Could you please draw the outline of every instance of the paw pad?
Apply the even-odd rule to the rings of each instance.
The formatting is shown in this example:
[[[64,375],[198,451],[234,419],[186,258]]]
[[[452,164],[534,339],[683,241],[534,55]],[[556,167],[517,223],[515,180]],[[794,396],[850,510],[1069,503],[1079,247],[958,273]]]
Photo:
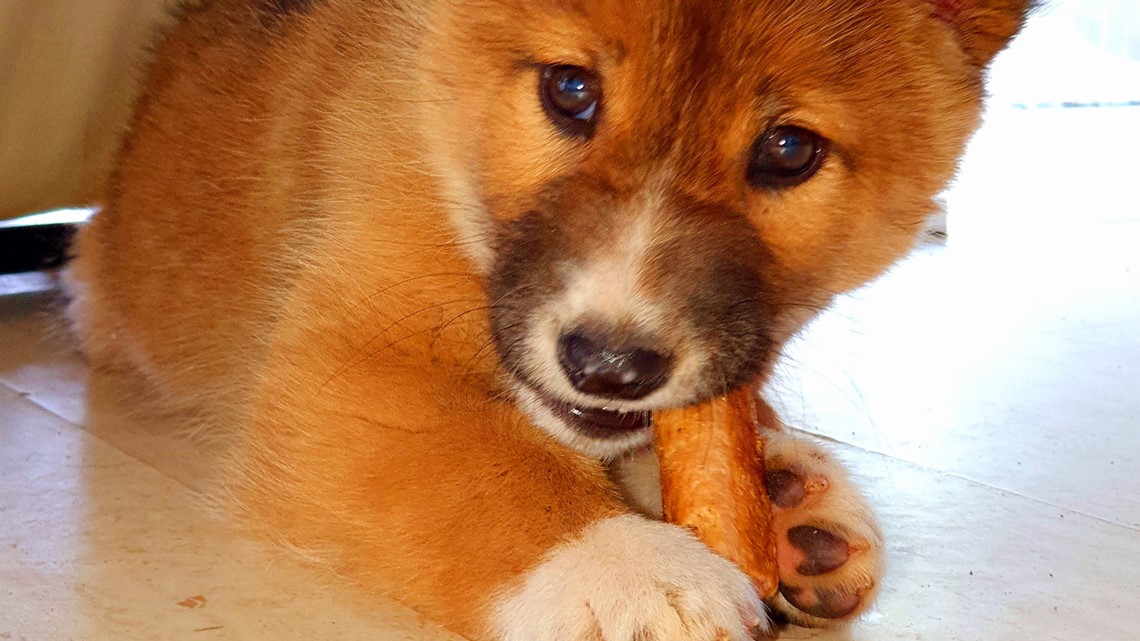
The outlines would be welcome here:
[[[836,570],[846,563],[851,555],[851,548],[846,540],[826,530],[811,526],[804,525],[791,528],[787,532],[788,542],[803,553],[803,560],[796,566],[796,572],[803,576],[819,576]]]
[[[777,469],[767,471],[765,477],[765,484],[771,500],[775,506],[785,509],[790,509],[798,507],[810,496],[821,493],[827,490],[829,486],[827,479],[820,477],[807,478],[791,469]]]
[[[809,615],[825,619],[836,619],[841,618],[851,613],[862,604],[862,595],[860,590],[835,590],[803,588],[781,584],[780,593],[792,606]]]
[[[793,508],[801,504],[807,495],[805,484],[799,476],[790,470],[783,469],[768,471],[765,476],[765,484],[771,500],[775,505],[781,508]]]

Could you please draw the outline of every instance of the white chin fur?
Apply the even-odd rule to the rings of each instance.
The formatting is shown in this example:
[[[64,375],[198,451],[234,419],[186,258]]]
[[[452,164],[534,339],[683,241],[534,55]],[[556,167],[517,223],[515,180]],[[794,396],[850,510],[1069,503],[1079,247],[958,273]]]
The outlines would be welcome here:
[[[535,392],[529,388],[521,385],[516,385],[516,394],[521,407],[535,425],[544,430],[562,444],[584,455],[603,461],[611,461],[629,452],[648,445],[652,439],[652,432],[650,428],[610,438],[601,439],[588,436],[577,430],[558,417],[543,403]]]

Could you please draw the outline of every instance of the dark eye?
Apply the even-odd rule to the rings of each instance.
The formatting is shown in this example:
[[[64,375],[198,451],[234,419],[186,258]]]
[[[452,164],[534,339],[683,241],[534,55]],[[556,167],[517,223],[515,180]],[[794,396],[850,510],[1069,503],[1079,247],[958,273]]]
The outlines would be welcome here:
[[[797,126],[778,126],[768,130],[754,144],[751,161],[748,169],[750,181],[755,185],[771,188],[780,188],[794,186],[804,182],[813,176],[822,164],[828,149],[828,141],[817,133]]]
[[[601,95],[601,87],[597,76],[589,70],[579,67],[567,65],[544,67],[540,80],[539,92],[543,106],[550,120],[568,135],[587,138],[592,135],[599,110]]]

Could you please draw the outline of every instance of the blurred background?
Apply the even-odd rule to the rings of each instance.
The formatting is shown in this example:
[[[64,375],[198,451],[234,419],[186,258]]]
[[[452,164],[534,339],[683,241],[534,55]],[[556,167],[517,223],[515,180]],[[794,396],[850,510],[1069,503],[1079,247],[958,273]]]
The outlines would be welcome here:
[[[145,47],[173,0],[0,0],[0,219],[57,207],[83,204],[96,190],[113,154],[133,100],[135,80]]]

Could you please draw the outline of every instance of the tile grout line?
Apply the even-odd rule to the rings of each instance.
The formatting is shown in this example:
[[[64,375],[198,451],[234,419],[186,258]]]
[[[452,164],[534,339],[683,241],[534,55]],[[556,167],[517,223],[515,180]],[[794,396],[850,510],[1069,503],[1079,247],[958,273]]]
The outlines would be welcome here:
[[[161,476],[170,480],[194,494],[198,494],[200,491],[135,455],[128,452],[103,436],[89,430],[84,425],[77,423],[35,400],[34,393],[23,391],[13,386],[10,382],[0,377],[0,385],[15,394],[19,400],[25,401],[34,407],[61,421],[72,428],[77,430],[90,437],[94,438],[130,459],[157,473]]]
[[[1136,526],[1088,513],[1077,509],[1059,505],[1050,501],[1033,497],[1011,489],[994,486],[980,480],[913,461],[899,457],[877,449],[873,449],[843,441],[835,438],[792,428],[788,428],[807,436],[827,443],[855,449],[865,453],[897,462],[918,470],[932,472],[947,477],[963,481],[972,485],[1015,497],[1034,503],[1091,519],[1104,524],[1122,528],[1129,531],[1140,533],[1140,526]]]
[[[0,386],[16,395],[18,397],[22,399],[29,400],[29,393],[20,390],[12,386],[12,384],[4,378],[0,376]],[[41,407],[33,401],[32,403],[38,407]]]

